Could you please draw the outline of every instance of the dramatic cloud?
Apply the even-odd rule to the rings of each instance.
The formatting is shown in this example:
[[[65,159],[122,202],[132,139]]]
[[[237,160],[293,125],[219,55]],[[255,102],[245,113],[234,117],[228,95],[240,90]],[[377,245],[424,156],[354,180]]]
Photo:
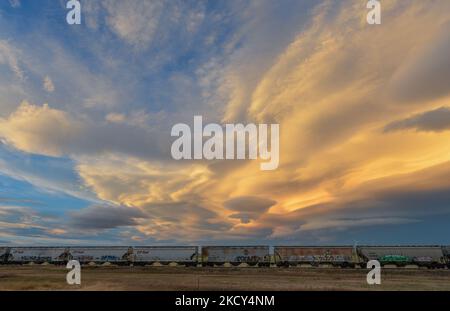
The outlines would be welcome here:
[[[49,76],[46,76],[44,79],[43,86],[46,91],[50,93],[54,92],[55,88],[53,82]]]
[[[437,109],[419,114],[403,120],[395,121],[387,125],[384,129],[385,132],[408,129],[414,129],[418,131],[433,131],[438,132],[448,130],[450,130],[450,109],[447,107],[442,107]]]
[[[242,223],[248,223],[252,220],[256,219],[262,214],[268,211],[270,207],[276,204],[276,202],[272,200],[256,197],[243,196],[243,197],[234,198],[224,202],[224,205],[227,209],[238,212],[229,216],[231,218],[235,218],[240,219]]]
[[[8,205],[2,205],[0,199],[0,226],[2,230],[0,234],[2,237],[28,235],[38,238],[54,235],[60,235],[65,233],[64,230],[57,227],[56,219],[53,217],[49,217],[37,212],[34,208],[17,205],[12,206]],[[32,204],[36,202],[16,201],[15,204]]]
[[[395,73],[392,79],[390,87],[396,99],[408,102],[419,102],[423,100],[433,100],[450,94],[450,88],[448,82],[450,79],[450,60],[447,56],[450,52],[450,34],[448,30],[450,27],[450,21],[446,20],[436,24],[439,29],[428,38],[425,45],[415,47],[408,55],[406,59]]]
[[[25,75],[19,63],[18,56],[18,54],[20,54],[19,50],[16,49],[7,42],[9,41],[1,40],[0,41],[0,65],[7,65],[19,80],[23,80],[25,79]]]
[[[93,206],[71,213],[71,223],[74,227],[82,229],[95,230],[109,229],[124,226],[130,226],[137,225],[137,219],[146,218],[145,214],[138,209],[119,206],[120,207]]]
[[[133,45],[144,47],[148,45],[155,35],[163,6],[163,3],[158,1],[146,1],[133,0],[129,1],[105,1],[104,6],[107,10],[109,15],[107,20],[108,24],[117,35]]]
[[[406,227],[418,229],[414,236],[443,236],[424,232],[424,227],[448,217],[449,201],[450,108],[450,70],[449,1],[384,0],[382,25],[367,25],[365,3],[357,0],[331,1],[229,1],[206,4],[202,1],[130,1],[102,0],[83,4],[86,27],[70,28],[71,44],[53,30],[53,22],[44,18],[38,34],[30,27],[27,37],[6,20],[0,20],[0,27],[21,41],[0,41],[0,140],[6,151],[0,150],[0,173],[40,188],[87,199],[82,210],[78,205],[68,213],[67,227],[54,226],[44,233],[65,237],[77,230],[101,231],[105,240],[121,239],[163,241],[317,241],[322,242],[351,241],[354,235],[367,237],[381,227],[383,233]],[[194,115],[202,115],[207,122],[280,123],[280,165],[276,171],[261,172],[258,161],[174,161],[170,155],[172,125],[179,122],[191,124]],[[101,203],[93,205],[89,192]]]
[[[223,220],[217,213],[194,203],[184,202],[177,202],[179,203],[145,204],[142,207],[150,217],[150,222],[141,222],[137,228],[143,233],[148,236],[155,237],[158,239],[175,240],[183,240],[190,241],[203,239],[208,236],[215,239],[220,238],[221,232],[226,232],[231,229],[231,225]]]
[[[145,50],[151,47],[160,47],[169,43],[171,37],[182,37],[186,40],[197,31],[205,17],[205,6],[203,2],[169,1],[164,0],[158,1],[146,1],[132,0],[128,1],[108,0],[103,0],[94,4],[90,3],[86,8],[88,25],[94,28],[98,27],[99,22],[102,22],[102,18],[98,11],[103,10],[107,13],[104,17],[105,23],[113,33],[130,45],[137,49]]]
[[[97,123],[85,118],[77,118],[70,116],[67,112],[52,108],[47,104],[40,106],[34,105],[23,101],[20,106],[6,119],[0,118],[0,136],[7,140],[10,144],[23,151],[51,156],[82,155],[94,153],[119,152],[133,154],[140,156],[155,156],[164,151],[161,147],[157,147],[159,141],[164,140],[157,132],[134,125],[111,123]]]

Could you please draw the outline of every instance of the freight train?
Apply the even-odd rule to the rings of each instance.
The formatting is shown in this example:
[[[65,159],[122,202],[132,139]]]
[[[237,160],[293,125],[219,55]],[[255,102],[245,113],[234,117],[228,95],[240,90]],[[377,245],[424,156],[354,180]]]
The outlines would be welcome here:
[[[76,260],[83,264],[101,264],[110,263],[120,265],[148,265],[157,264],[166,265],[174,263],[189,266],[221,266],[225,265],[240,266],[300,266],[304,265],[315,266],[330,266],[346,268],[365,267],[367,262],[371,260],[378,260],[382,266],[388,265],[402,267],[409,265],[432,268],[450,268],[450,246],[278,246],[272,247],[266,246],[127,246],[125,247],[0,247],[0,264],[14,264],[41,263],[64,264],[71,260]]]
[[[450,265],[450,254],[445,254],[446,247],[438,246],[360,246],[356,247],[348,246],[341,246],[319,247],[312,246],[308,247],[298,246],[278,246],[273,249],[276,265],[294,266],[303,264],[307,264],[315,266],[324,265],[328,265],[342,267],[364,267],[369,260],[378,260],[382,266],[391,265],[399,267],[403,267],[409,265],[415,265],[420,267],[439,268],[443,268]]]

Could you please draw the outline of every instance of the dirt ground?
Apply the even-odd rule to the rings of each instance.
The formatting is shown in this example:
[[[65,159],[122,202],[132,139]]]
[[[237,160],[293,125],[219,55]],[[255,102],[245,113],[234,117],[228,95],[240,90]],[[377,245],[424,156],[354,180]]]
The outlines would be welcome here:
[[[309,268],[232,268],[216,267],[212,268],[162,267],[154,267],[82,266],[81,285],[69,286],[66,282],[67,268],[49,265],[0,266],[0,290],[123,290],[142,291],[165,290],[293,290],[309,291],[314,290],[445,290],[450,291],[450,270],[394,269],[382,269],[382,284],[369,286],[366,282],[366,275],[368,270],[355,269]]]

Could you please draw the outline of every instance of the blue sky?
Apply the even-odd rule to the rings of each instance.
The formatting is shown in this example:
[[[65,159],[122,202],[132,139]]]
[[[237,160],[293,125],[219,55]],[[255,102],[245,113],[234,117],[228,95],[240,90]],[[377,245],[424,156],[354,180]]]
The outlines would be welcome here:
[[[450,150],[450,70],[449,1],[383,1],[383,25],[371,26],[365,23],[367,9],[362,1],[304,1],[300,0],[264,1],[200,1],[82,0],[82,25],[67,25],[65,0],[0,0],[0,244],[75,244],[280,243],[284,244],[423,243],[450,243],[450,165],[448,157]],[[202,115],[206,122],[280,123],[280,167],[274,172],[261,172],[256,161],[175,161],[170,157],[171,127],[180,121],[191,125],[194,115]]]

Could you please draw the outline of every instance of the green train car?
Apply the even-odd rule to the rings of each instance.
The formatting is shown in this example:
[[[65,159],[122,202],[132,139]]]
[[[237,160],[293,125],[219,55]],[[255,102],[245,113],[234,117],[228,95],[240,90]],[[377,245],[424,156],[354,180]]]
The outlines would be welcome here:
[[[395,265],[399,267],[410,265],[414,265],[432,268],[441,268],[445,267],[447,262],[442,246],[359,246],[358,249],[359,256],[365,261],[374,260],[378,260],[381,265]]]

